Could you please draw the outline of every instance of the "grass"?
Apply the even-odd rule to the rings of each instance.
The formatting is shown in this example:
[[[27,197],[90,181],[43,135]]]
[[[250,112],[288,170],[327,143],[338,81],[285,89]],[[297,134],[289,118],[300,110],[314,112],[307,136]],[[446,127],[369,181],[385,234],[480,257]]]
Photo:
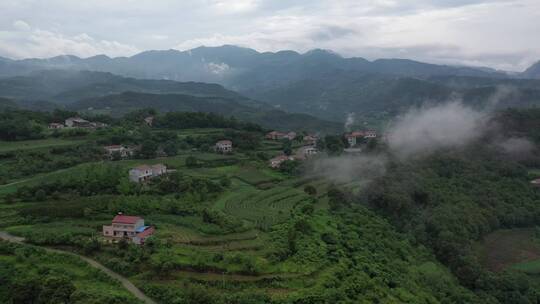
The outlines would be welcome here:
[[[540,260],[540,244],[535,237],[535,229],[500,229],[486,236],[483,241],[476,246],[476,251],[480,261],[482,262],[484,266],[493,271],[500,271],[514,266],[525,269],[529,267],[537,267],[534,263],[529,265],[529,263]]]
[[[539,259],[531,261],[514,264],[511,268],[517,270],[522,271],[528,274],[533,274],[535,275],[540,274],[540,259]]]
[[[116,281],[112,279],[105,274],[89,265],[77,257],[64,254],[46,252],[41,249],[28,251],[27,250],[24,258],[17,257],[17,253],[13,254],[8,254],[4,253],[0,254],[0,262],[5,262],[16,267],[18,274],[26,276],[37,275],[45,270],[49,273],[55,273],[67,276],[75,286],[76,290],[75,292],[81,303],[142,303],[136,299]],[[17,245],[18,248],[26,247],[31,249],[31,246],[25,245]]]
[[[244,194],[232,197],[225,204],[223,211],[232,216],[252,222],[257,228],[265,230],[278,223],[286,219],[289,215],[291,209],[296,205],[302,202],[311,200],[311,198],[302,191],[287,187],[278,187],[267,190],[262,190],[252,189],[243,193]]]
[[[65,146],[76,145],[85,141],[83,140],[71,140],[55,138],[49,138],[47,139],[32,140],[20,141],[0,141],[0,153],[5,152],[10,152],[14,151],[35,149],[56,147],[61,146]]]

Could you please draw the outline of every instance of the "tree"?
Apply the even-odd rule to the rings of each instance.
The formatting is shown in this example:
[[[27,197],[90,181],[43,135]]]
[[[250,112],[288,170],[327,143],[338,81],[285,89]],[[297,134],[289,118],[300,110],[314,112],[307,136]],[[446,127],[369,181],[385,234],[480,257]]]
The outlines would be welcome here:
[[[50,276],[45,279],[43,284],[42,289],[39,295],[39,303],[56,303],[60,304],[65,303],[70,303],[70,298],[74,291],[75,291],[75,287],[71,279],[65,276]]]
[[[191,168],[199,167],[198,166],[198,159],[193,156],[188,156],[185,161],[185,163],[186,167]]]
[[[45,201],[47,197],[47,195],[45,191],[42,189],[40,189],[36,191],[35,196],[35,200],[38,201]]]
[[[156,156],[157,144],[154,142],[150,140],[145,140],[142,145],[139,153],[142,158],[146,158],[148,159],[153,158]]]
[[[287,155],[291,155],[292,153],[292,144],[290,140],[286,139],[283,142],[282,148],[283,152]]]
[[[342,138],[338,136],[329,135],[324,138],[324,147],[328,154],[333,155],[338,155],[342,153],[344,148],[344,144]]]
[[[220,179],[220,185],[225,188],[230,186],[231,184],[231,179],[226,176],[222,176]]]
[[[306,185],[304,188],[304,192],[308,194],[309,195],[313,196],[317,194],[317,191],[315,187],[311,185]]]

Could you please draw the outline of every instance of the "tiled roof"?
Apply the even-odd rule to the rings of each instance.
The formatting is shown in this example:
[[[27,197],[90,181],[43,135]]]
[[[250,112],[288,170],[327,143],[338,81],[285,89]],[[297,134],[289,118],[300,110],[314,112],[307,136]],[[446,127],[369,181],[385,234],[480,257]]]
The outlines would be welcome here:
[[[142,219],[141,217],[136,216],[118,215],[114,217],[115,218],[111,221],[114,223],[133,224]]]
[[[151,226],[149,227],[143,231],[138,233],[137,234],[136,236],[140,238],[144,238],[149,236],[153,234],[155,232],[155,228]]]
[[[135,167],[132,169],[136,169],[142,171],[149,170],[153,169],[149,166],[147,165],[140,165]]]

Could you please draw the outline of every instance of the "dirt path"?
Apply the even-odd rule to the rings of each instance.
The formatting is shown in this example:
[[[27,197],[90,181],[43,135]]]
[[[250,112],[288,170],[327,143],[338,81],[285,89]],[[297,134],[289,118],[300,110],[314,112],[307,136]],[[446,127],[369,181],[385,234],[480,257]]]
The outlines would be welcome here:
[[[133,284],[126,278],[119,274],[113,271],[94,260],[87,257],[70,252],[46,247],[38,246],[49,252],[55,253],[66,254],[76,256],[85,261],[91,266],[100,270],[104,272],[108,275],[114,279],[118,280],[131,294],[140,300],[147,304],[157,304],[157,303],[145,295]],[[12,242],[20,244],[24,243],[24,238],[20,237],[14,236],[6,232],[0,231],[0,239],[6,240]]]

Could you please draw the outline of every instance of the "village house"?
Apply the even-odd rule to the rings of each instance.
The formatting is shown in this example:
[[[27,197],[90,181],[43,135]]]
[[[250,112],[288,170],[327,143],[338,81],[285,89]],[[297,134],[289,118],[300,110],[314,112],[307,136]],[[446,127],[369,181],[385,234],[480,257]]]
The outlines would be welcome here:
[[[315,147],[311,146],[305,146],[298,149],[295,155],[297,159],[304,160],[313,156],[317,154],[318,152],[318,151]]]
[[[153,124],[154,117],[153,116],[149,116],[145,118],[144,117],[144,121],[146,125],[151,127]]]
[[[133,156],[134,152],[135,151],[131,148],[121,145],[112,145],[108,146],[104,146],[104,149],[110,159],[114,159],[113,158],[115,154],[119,155],[119,157],[123,159],[126,158]]]
[[[87,128],[91,127],[91,123],[88,121],[79,117],[72,117],[65,120],[65,126],[71,128]]]
[[[280,155],[278,156],[273,158],[269,160],[269,166],[272,168],[279,168],[283,162],[287,161],[288,160],[293,160],[293,158],[289,156],[285,155]]]
[[[103,225],[103,235],[105,239],[112,242],[116,242],[122,239],[126,239],[131,241],[132,243],[140,245],[144,244],[145,240],[153,234],[156,228],[149,226],[145,226],[143,218],[136,216],[128,216],[120,213],[113,218],[111,225]]]
[[[289,132],[283,137],[289,140],[294,140],[296,137],[296,132],[291,132],[293,131]]]
[[[141,165],[131,169],[129,172],[129,178],[131,182],[141,183],[146,181],[152,178],[163,175],[163,174],[167,173],[167,169],[165,165],[161,164],[150,165]]]
[[[90,122],[90,126],[88,127],[96,129],[99,128],[104,128],[108,126],[106,123],[98,122]]]
[[[540,178],[539,178],[532,180],[530,183],[535,186],[540,187]]]
[[[345,137],[349,145],[349,147],[355,147],[358,142],[358,140],[364,137],[364,133],[360,131],[354,131],[356,132],[352,132],[345,135]]]
[[[316,136],[311,135],[307,135],[303,137],[303,142],[305,145],[309,145],[314,146],[316,145],[317,141],[318,140]]]
[[[221,140],[216,143],[214,148],[216,152],[223,153],[231,153],[233,149],[233,145],[232,141],[228,140]]]
[[[64,128],[64,125],[60,123],[51,123],[48,125],[48,129],[60,129]]]
[[[367,138],[376,138],[377,136],[377,135],[376,131],[372,130],[368,130],[364,132],[364,137]]]
[[[279,140],[283,139],[286,134],[281,132],[276,131],[272,131],[272,132],[267,133],[265,137],[270,140]]]
[[[292,132],[285,133],[277,131],[273,131],[268,133],[267,133],[265,137],[270,140],[284,140],[282,139],[294,140],[296,137],[296,133],[291,131]]]

